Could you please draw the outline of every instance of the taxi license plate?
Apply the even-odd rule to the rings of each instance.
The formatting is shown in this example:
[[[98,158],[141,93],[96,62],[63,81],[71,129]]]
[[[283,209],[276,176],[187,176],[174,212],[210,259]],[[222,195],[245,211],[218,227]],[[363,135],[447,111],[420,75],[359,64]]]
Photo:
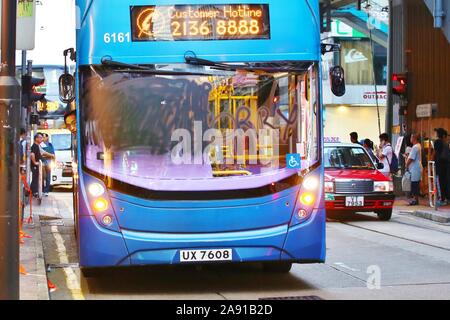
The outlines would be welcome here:
[[[363,207],[364,205],[364,197],[346,197],[346,207]]]
[[[233,261],[233,249],[222,249],[218,250],[180,250],[180,263],[195,262],[212,262],[229,261]]]

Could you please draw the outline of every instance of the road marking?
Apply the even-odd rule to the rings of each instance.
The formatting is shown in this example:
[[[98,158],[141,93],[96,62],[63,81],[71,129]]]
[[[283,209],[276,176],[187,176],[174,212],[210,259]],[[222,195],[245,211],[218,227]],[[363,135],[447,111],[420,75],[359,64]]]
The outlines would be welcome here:
[[[68,268],[63,268],[65,274],[66,284],[68,289],[69,289],[74,300],[85,300],[84,296],[81,289],[80,283],[75,273],[71,267],[66,267]],[[52,226],[51,230],[56,243],[59,260],[61,264],[69,264],[69,258],[68,260],[67,250],[64,244],[64,240],[60,234],[58,230],[57,226]]]
[[[359,269],[355,269],[348,266],[341,262],[338,262],[334,263],[334,264],[343,268],[354,272],[358,272],[360,271]]]

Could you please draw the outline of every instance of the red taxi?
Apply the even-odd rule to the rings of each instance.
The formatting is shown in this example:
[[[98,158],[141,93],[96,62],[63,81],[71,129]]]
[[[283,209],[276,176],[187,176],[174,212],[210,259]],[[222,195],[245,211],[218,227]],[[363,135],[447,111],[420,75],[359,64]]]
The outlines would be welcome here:
[[[338,213],[347,212],[351,213],[362,212],[375,212],[378,216],[380,220],[387,221],[391,218],[395,199],[392,180],[377,170],[383,169],[383,164],[376,164],[362,146],[355,144],[329,143],[325,143],[324,155],[325,167],[325,196],[327,213]]]

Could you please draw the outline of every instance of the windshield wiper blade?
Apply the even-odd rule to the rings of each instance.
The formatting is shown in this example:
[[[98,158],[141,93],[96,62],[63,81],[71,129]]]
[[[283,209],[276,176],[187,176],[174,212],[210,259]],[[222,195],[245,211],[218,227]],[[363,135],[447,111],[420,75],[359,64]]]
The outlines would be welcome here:
[[[150,67],[124,63],[123,62],[115,61],[111,59],[103,58],[102,61],[102,65],[111,67],[122,68],[117,71],[120,71],[130,73],[142,73],[158,75],[189,75],[204,76],[208,76],[211,74],[204,73],[184,71],[176,71],[168,70],[156,69],[154,65]]]
[[[237,65],[220,63],[209,60],[204,59],[193,56],[186,55],[185,60],[186,64],[197,66],[206,66],[215,69],[219,70],[232,71],[242,70],[250,72],[293,72],[303,72],[303,69],[292,68],[280,66],[281,67],[266,67],[260,66],[256,67],[247,65]]]
[[[154,71],[155,69],[154,65],[153,65],[150,67],[146,66],[142,66],[134,64],[129,64],[113,60],[112,59],[108,57],[104,57],[101,61],[102,65],[106,66],[123,68],[139,70]]]

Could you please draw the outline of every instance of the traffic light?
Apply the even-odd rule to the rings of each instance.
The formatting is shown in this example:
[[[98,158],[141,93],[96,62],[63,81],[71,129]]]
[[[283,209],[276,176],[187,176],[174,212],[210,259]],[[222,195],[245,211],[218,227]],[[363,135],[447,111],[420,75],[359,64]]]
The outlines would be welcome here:
[[[409,74],[406,73],[402,74],[393,74],[392,81],[393,79],[393,88],[392,90],[393,94],[401,97],[406,98],[407,97],[408,89],[408,75]],[[398,85],[395,85],[397,81]]]
[[[28,75],[24,75],[23,77],[22,75],[22,106],[26,107],[30,106],[35,102],[43,100],[45,96],[45,94],[40,93],[36,91],[36,87],[38,87],[44,85],[45,81],[45,79],[39,78],[32,78],[34,77]]]

